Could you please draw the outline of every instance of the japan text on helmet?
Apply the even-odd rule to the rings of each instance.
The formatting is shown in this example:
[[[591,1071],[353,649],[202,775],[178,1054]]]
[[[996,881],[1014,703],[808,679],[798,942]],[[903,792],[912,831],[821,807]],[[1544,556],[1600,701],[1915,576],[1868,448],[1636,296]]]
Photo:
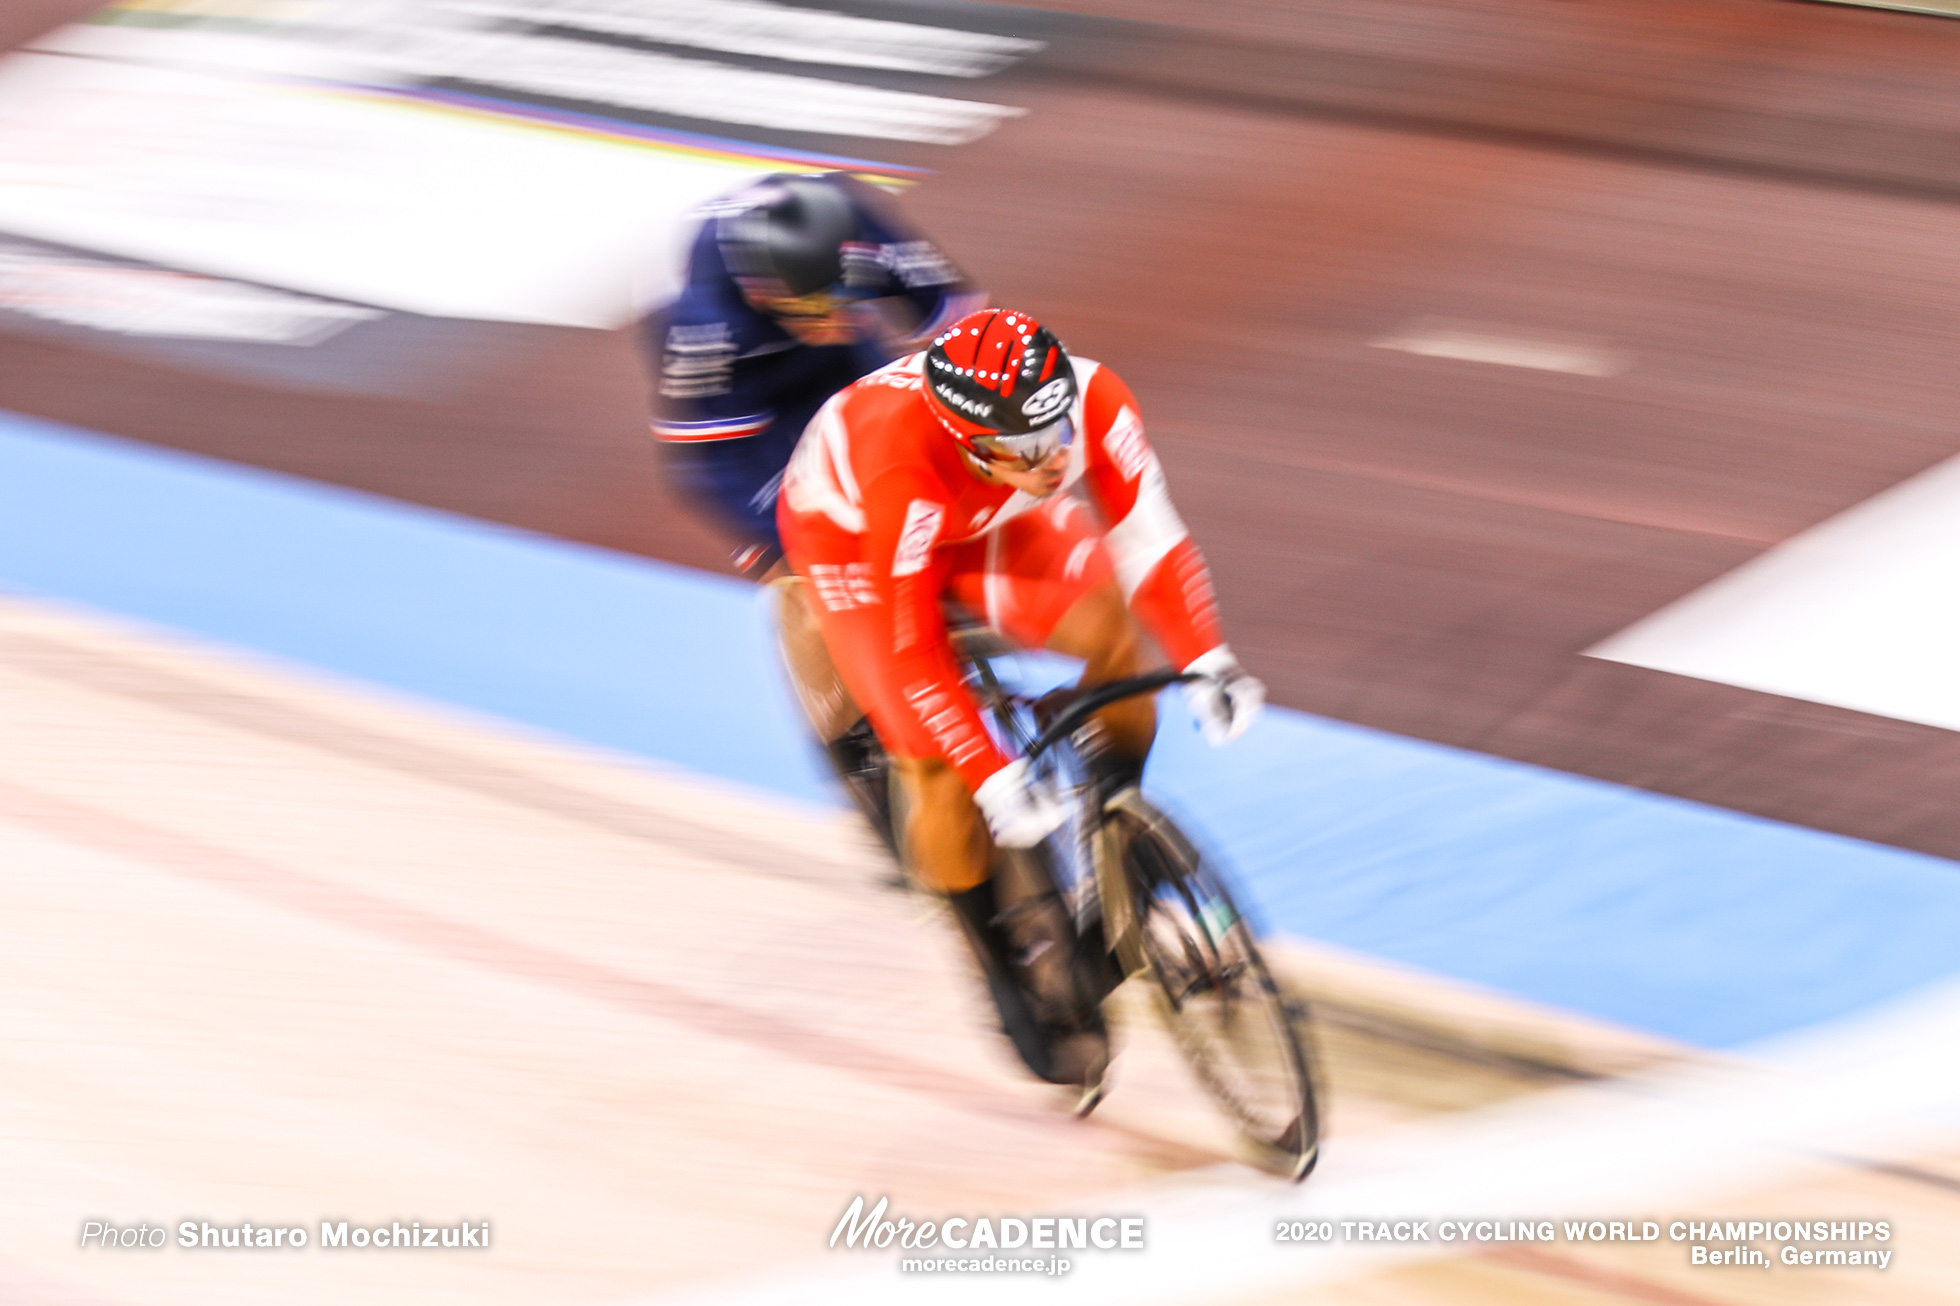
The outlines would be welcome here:
[[[968,452],[985,461],[1037,465],[1073,440],[1071,414],[1078,392],[1071,362],[1059,341],[1032,316],[1010,310],[988,309],[968,315],[936,338],[926,353],[924,371],[925,395],[936,416]]]
[[[794,299],[830,291],[845,281],[846,247],[858,241],[859,217],[843,190],[822,176],[782,175],[767,178],[739,196],[735,206],[716,218],[716,239],[729,272],[751,293],[769,300]]]

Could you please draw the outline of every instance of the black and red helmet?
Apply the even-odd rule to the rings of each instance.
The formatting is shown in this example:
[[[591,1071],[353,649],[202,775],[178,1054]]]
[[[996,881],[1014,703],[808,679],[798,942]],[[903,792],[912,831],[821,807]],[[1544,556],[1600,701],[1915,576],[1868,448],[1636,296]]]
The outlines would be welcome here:
[[[1073,368],[1061,343],[1033,317],[1013,310],[987,309],[966,316],[935,339],[925,355],[924,390],[937,418],[970,454],[987,461],[1018,460],[1031,465],[1040,462],[1073,438],[1069,419],[1078,394]]]

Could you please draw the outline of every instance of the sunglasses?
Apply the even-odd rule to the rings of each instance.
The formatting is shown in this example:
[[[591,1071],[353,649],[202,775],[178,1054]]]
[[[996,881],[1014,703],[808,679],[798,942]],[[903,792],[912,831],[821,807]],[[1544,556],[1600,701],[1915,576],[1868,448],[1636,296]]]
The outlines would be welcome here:
[[[1056,453],[1072,444],[1074,435],[1072,421],[1064,418],[1056,423],[1021,434],[990,434],[971,437],[972,444],[981,457],[991,463],[1007,465],[1014,470],[1031,470],[1050,460]]]

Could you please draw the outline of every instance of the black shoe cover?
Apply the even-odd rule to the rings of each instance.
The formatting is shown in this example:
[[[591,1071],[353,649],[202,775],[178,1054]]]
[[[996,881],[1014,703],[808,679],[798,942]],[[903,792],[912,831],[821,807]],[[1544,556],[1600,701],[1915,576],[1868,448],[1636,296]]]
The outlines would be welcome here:
[[[1108,1062],[1107,1031],[1086,979],[1077,973],[1075,941],[1058,896],[1051,894],[1017,904],[1006,914],[998,910],[994,882],[990,880],[948,898],[980,962],[1003,1029],[1027,1068],[1037,1077],[1049,1083],[1082,1086],[1098,1083]]]

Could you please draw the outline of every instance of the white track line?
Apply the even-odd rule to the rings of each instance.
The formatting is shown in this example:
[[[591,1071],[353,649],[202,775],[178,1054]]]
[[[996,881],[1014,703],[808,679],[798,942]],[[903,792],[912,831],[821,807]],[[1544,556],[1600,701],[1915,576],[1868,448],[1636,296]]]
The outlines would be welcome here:
[[[1487,328],[1429,322],[1419,323],[1398,334],[1372,342],[1373,346],[1417,355],[1598,377],[1616,376],[1630,366],[1630,359],[1622,352],[1593,343],[1539,336],[1509,334]]]
[[[1960,584],[1960,458],[1950,458],[1800,533],[1586,651],[1591,656],[1938,727],[1960,730],[1960,680],[1952,672],[1960,655],[1960,615],[1951,599]]]

